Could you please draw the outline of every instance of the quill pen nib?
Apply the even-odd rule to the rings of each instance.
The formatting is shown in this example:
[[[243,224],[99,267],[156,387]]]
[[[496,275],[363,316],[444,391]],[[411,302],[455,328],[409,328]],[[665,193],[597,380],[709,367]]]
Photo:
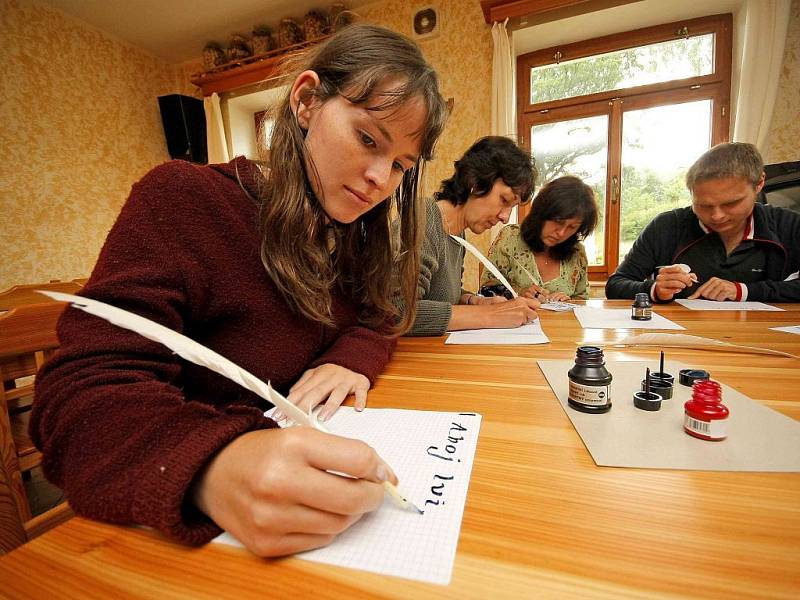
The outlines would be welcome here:
[[[414,504],[406,498],[402,496],[396,486],[387,481],[383,482],[383,486],[386,491],[399,507],[416,512],[419,514],[424,514],[424,512]]]
[[[423,512],[421,509],[411,502],[407,500],[407,502],[410,508],[414,510],[419,514],[424,514],[424,510]]]

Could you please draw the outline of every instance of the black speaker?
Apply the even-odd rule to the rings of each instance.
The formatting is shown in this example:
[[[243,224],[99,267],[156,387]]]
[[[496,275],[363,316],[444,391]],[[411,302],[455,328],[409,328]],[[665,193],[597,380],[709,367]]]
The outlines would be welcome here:
[[[170,156],[175,159],[180,159],[198,163],[207,163],[207,153],[206,125],[203,101],[192,97],[176,94],[162,96],[158,98],[164,131]]]

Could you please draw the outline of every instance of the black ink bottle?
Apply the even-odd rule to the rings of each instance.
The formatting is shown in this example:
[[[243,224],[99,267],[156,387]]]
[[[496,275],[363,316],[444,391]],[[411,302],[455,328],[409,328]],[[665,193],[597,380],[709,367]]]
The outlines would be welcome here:
[[[631,318],[634,320],[644,321],[652,319],[652,305],[647,293],[637,293],[635,296],[634,302],[631,307]]]
[[[579,411],[589,413],[604,413],[612,408],[609,386],[612,380],[612,376],[605,367],[604,357],[602,348],[591,346],[582,346],[577,349],[575,364],[568,372],[569,382],[568,404],[573,408]]]

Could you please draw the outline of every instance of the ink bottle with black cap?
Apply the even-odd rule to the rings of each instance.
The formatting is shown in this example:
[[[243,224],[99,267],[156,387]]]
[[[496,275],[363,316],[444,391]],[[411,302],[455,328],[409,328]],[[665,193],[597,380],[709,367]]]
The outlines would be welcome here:
[[[577,349],[575,364],[568,372],[569,384],[568,402],[569,406],[578,411],[589,413],[606,413],[612,406],[609,387],[613,377],[606,368],[602,349],[594,346],[582,346]]]
[[[652,319],[652,305],[648,293],[637,293],[631,306],[631,317],[633,320],[644,321]]]

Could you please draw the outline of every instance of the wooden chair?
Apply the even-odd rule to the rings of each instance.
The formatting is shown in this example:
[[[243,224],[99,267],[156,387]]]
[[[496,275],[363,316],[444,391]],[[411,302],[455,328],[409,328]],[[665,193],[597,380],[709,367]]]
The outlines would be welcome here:
[[[19,306],[30,304],[38,304],[51,301],[34,290],[42,289],[74,294],[82,288],[82,284],[77,280],[73,281],[61,282],[54,282],[35,284],[17,285],[4,292],[0,293],[0,311],[10,310]]]
[[[33,518],[22,475],[41,464],[41,455],[31,442],[27,430],[33,393],[33,377],[44,362],[57,348],[56,324],[65,307],[63,303],[48,302],[21,306],[0,316],[0,376],[3,384],[0,388],[0,550],[7,551],[71,517],[72,513],[67,504],[63,503]]]

